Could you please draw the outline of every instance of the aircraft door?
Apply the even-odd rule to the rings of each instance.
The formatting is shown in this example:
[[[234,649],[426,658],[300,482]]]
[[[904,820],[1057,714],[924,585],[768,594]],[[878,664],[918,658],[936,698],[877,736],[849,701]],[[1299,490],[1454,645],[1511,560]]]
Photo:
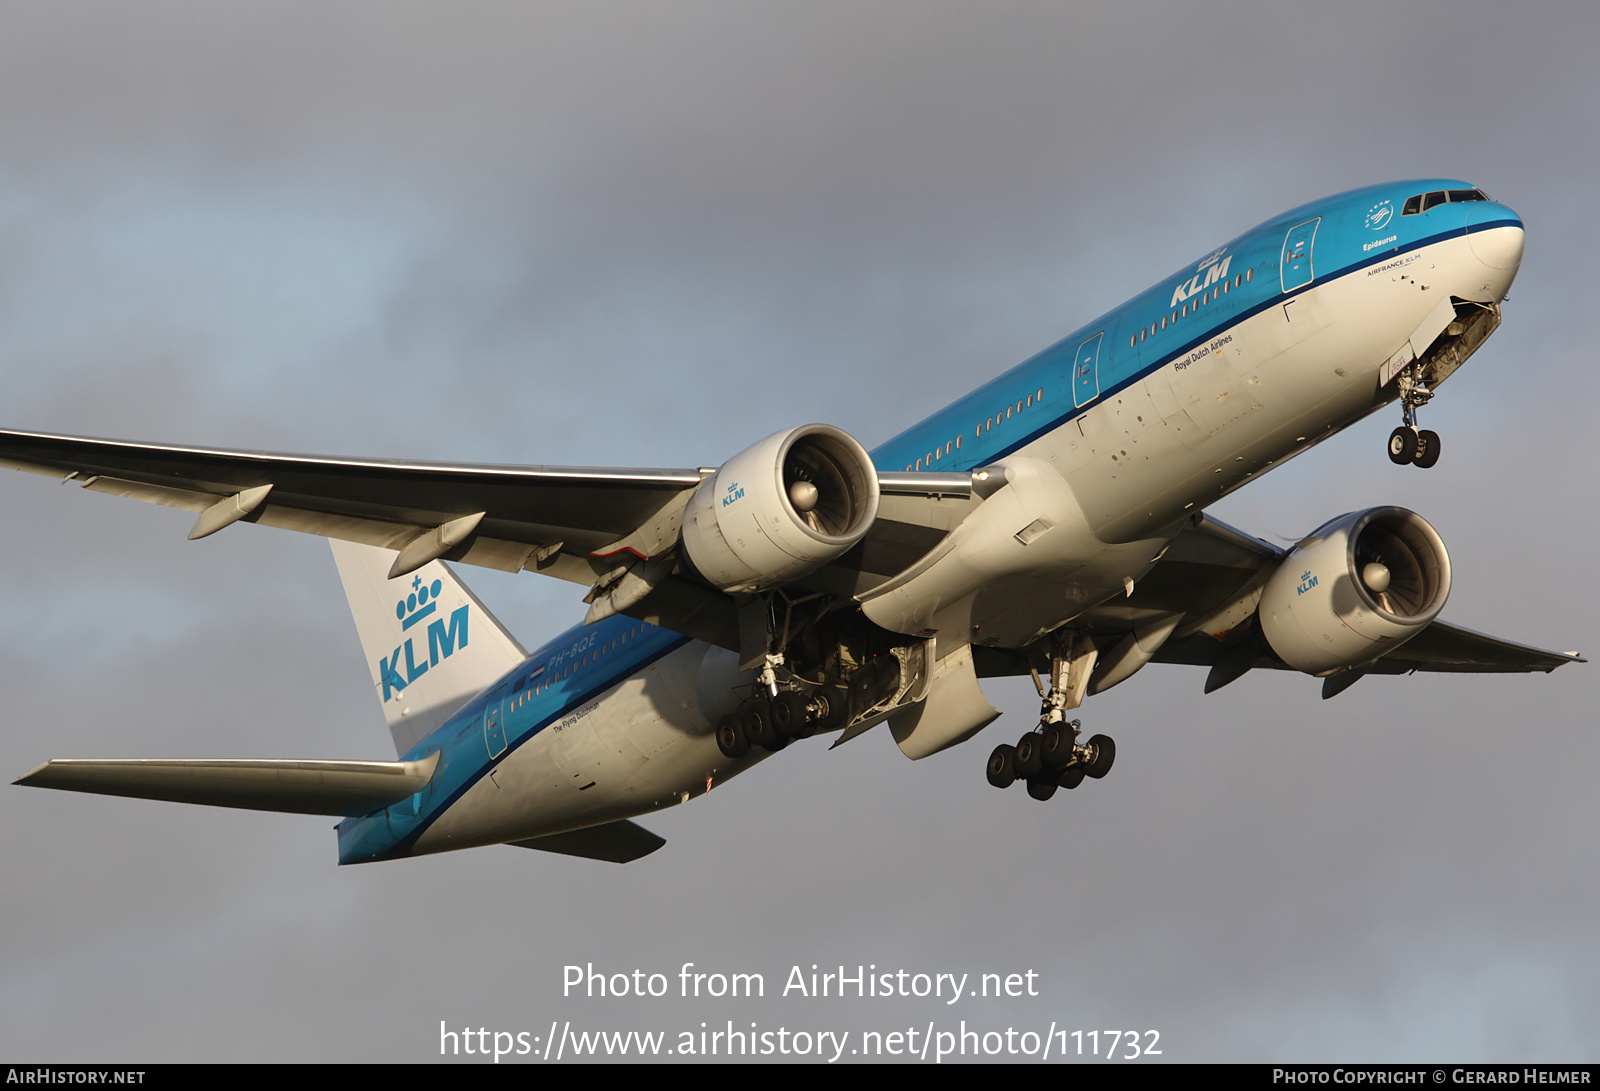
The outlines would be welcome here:
[[[1282,291],[1287,293],[1310,283],[1314,280],[1313,257],[1314,240],[1320,221],[1318,217],[1297,225],[1286,234],[1280,262],[1280,275]]]
[[[1075,407],[1082,407],[1095,399],[1099,395],[1098,374],[1098,358],[1103,340],[1103,332],[1088,339],[1080,345],[1074,358],[1073,373],[1073,394]]]
[[[506,751],[507,743],[503,714],[507,686],[502,685],[491,694],[485,709],[484,718],[484,735],[488,756],[493,759]]]

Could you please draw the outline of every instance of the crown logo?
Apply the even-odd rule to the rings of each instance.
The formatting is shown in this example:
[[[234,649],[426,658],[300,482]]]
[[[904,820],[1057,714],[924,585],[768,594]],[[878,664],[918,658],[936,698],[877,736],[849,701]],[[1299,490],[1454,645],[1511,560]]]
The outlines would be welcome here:
[[[398,601],[396,605],[396,616],[401,622],[403,631],[408,630],[418,622],[435,612],[437,599],[442,590],[442,581],[436,579],[431,584],[424,584],[420,577],[415,577],[412,583],[412,592],[405,598]]]

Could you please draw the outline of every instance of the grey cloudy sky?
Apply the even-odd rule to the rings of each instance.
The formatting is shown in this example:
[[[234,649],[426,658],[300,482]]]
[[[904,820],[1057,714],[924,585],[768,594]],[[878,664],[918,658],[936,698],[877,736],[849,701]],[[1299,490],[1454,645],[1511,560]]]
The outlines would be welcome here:
[[[1446,453],[1426,475],[1387,463],[1385,412],[1218,505],[1221,517],[1287,539],[1358,506],[1403,503],[1435,522],[1457,566],[1449,620],[1550,647],[1600,649],[1591,587],[1597,382],[1587,330],[1596,223],[1599,12],[1592,4],[1493,4],[631,3],[22,3],[0,8],[0,425],[278,450],[539,463],[702,466],[784,426],[820,419],[879,442],[1257,221],[1307,200],[1374,181],[1433,174],[1468,178],[1525,216],[1529,250],[1500,331],[1425,412]],[[1594,667],[1523,677],[1371,679],[1324,703],[1314,679],[1253,675],[1205,699],[1199,670],[1157,666],[1084,708],[1085,725],[1118,737],[1115,775],[1044,805],[983,784],[987,749],[1031,725],[1028,683],[988,686],[1005,719],[971,744],[913,765],[877,732],[834,752],[800,745],[693,804],[647,820],[669,846],[625,869],[501,848],[338,869],[328,821],[0,788],[0,1057],[31,1060],[430,1060],[441,1022],[543,1034],[548,1025],[679,1031],[732,1018],[771,1028],[1156,1028],[1166,1060],[1596,1060],[1600,1014]],[[66,756],[387,757],[389,747],[325,542],[250,526],[190,545],[184,515],[9,474],[0,477],[2,772]],[[1040,997],[1003,1001],[806,1000],[775,997],[792,964],[1040,974]],[[769,997],[756,1003],[562,999],[563,965],[764,971]],[[582,616],[572,586],[469,569],[463,575],[530,646]]]

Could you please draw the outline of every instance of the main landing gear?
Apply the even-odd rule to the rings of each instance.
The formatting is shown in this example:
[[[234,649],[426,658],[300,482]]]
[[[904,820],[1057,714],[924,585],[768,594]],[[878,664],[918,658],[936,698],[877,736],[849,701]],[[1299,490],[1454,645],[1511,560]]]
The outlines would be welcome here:
[[[797,600],[785,599],[781,629],[775,624],[774,599],[768,598],[757,604],[751,618],[758,618],[749,635],[751,661],[762,664],[753,691],[733,713],[723,716],[716,726],[716,740],[720,751],[728,758],[744,757],[754,745],[774,753],[794,741],[824,731],[844,727],[849,717],[849,688],[832,682],[826,674],[814,681],[801,675],[789,657],[794,607],[820,597],[813,595]]]
[[[737,711],[721,718],[717,726],[716,738],[719,749],[728,758],[743,757],[755,745],[773,753],[782,749],[792,741],[843,726],[848,714],[847,690],[843,687],[825,686],[806,692],[782,690],[774,694],[761,689],[742,703]]]
[[[1096,734],[1083,744],[1076,742],[1081,724],[1078,719],[1045,725],[1039,730],[1023,735],[1015,747],[1004,743],[993,751],[988,761],[986,772],[989,783],[998,788],[1007,788],[1020,779],[1025,781],[1029,796],[1040,801],[1051,799],[1058,787],[1074,789],[1087,777],[1098,779],[1109,773],[1115,758],[1115,743],[1108,735]]]
[[[1440,455],[1440,437],[1435,431],[1417,429],[1417,410],[1433,397],[1433,393],[1421,376],[1417,364],[1408,365],[1396,378],[1403,410],[1403,425],[1392,432],[1388,441],[1388,453],[1392,462],[1399,465],[1414,464],[1422,468],[1430,468],[1438,462]]]
[[[1080,705],[1098,652],[1087,637],[1066,634],[1052,641],[1051,684],[1048,692],[1036,672],[1031,672],[1041,697],[1040,728],[1022,736],[1016,745],[1001,744],[991,754],[985,771],[990,784],[1003,790],[1019,780],[1025,780],[1029,796],[1040,801],[1050,799],[1059,787],[1074,789],[1087,777],[1102,779],[1110,770],[1115,758],[1115,743],[1108,735],[1096,734],[1085,743],[1078,742],[1081,725],[1079,720],[1066,720],[1064,713]]]

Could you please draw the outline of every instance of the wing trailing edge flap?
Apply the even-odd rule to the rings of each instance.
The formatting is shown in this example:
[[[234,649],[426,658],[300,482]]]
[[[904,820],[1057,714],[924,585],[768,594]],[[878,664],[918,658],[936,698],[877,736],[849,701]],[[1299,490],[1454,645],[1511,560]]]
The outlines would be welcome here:
[[[436,753],[419,761],[230,760],[224,759],[57,759],[39,765],[14,784],[78,792],[246,809],[335,816],[365,815],[409,797],[426,786],[439,759]]]
[[[530,849],[589,859],[618,863],[627,863],[653,853],[666,843],[665,839],[627,819],[592,827],[509,843],[514,847]]]

